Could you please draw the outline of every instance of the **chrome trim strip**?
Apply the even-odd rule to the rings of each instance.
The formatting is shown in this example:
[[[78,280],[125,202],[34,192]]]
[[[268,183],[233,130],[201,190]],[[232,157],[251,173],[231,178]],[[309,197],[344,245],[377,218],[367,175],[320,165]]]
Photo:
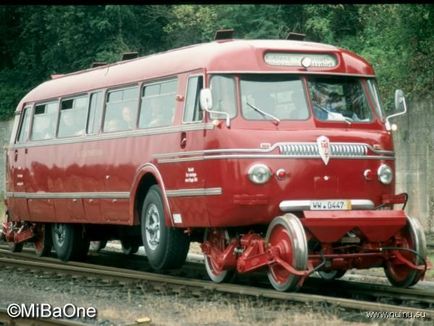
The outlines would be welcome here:
[[[163,159],[159,159],[157,163],[167,163],[188,162],[205,160],[222,159],[255,159],[259,158],[270,159],[289,159],[287,158],[296,159],[320,159],[320,157],[303,155],[290,155],[262,154],[264,155],[256,154],[244,154],[246,155],[241,154],[237,155],[235,154],[233,155],[221,155],[205,156],[187,157],[183,158]],[[367,160],[365,159],[374,160],[395,160],[395,157],[385,156],[352,156],[348,157],[338,156],[333,156],[333,155],[329,158],[338,159],[360,159]]]
[[[269,71],[259,70],[261,71],[250,70],[242,71],[234,70],[220,71],[216,70],[214,71],[208,71],[207,74],[277,74],[300,75],[325,75],[344,76],[368,78],[376,78],[376,75],[362,74],[338,73],[326,71]],[[336,68],[335,66],[330,68],[321,68],[324,69],[331,70]]]
[[[38,192],[34,193],[22,192],[7,192],[6,195],[11,198],[16,198],[39,199],[130,199],[130,192]]]
[[[166,190],[166,193],[167,197],[177,197],[198,196],[206,196],[221,195],[222,193],[222,188],[204,188],[186,189],[170,190]]]
[[[319,151],[317,143],[311,142],[278,142],[266,149],[258,148],[213,149],[211,150],[202,150],[183,152],[178,152],[155,154],[152,156],[157,159],[159,163],[194,161],[209,159],[228,158],[320,158]],[[394,159],[394,151],[380,150],[374,149],[371,145],[364,143],[353,143],[331,142],[331,158],[338,159],[346,158],[363,159]],[[281,154],[270,154],[278,148]],[[378,155],[367,155],[369,150]]]
[[[159,154],[154,154],[153,157],[158,159],[161,158],[166,158],[180,156],[188,156],[212,154],[229,153],[246,153],[244,152],[253,153],[269,153],[273,151],[277,148],[283,146],[314,146],[318,147],[316,142],[279,142],[274,144],[269,148],[265,149],[257,148],[245,148],[223,149],[201,150],[196,151],[180,152],[165,153]],[[347,142],[349,143],[339,142],[331,142],[330,144],[334,146],[361,146],[366,147],[374,153],[393,156],[395,152],[386,150],[378,150],[374,149],[371,145],[363,143],[355,143]]]
[[[279,207],[283,212],[299,211],[310,210],[310,205],[313,200],[287,200],[280,202]],[[352,209],[375,209],[374,203],[370,200],[366,199],[351,199],[351,205]],[[340,200],[338,199],[329,199],[331,200]],[[319,201],[324,199],[317,199]]]
[[[15,144],[8,149],[36,147],[52,145],[69,144],[86,142],[95,141],[116,139],[132,137],[136,137],[154,135],[180,132],[185,131],[190,131],[211,130],[215,128],[215,125],[211,123],[196,123],[194,124],[185,124],[177,126],[172,126],[143,129],[130,130],[98,134],[94,135],[86,135],[67,138],[58,138],[46,140],[30,141],[23,144]]]

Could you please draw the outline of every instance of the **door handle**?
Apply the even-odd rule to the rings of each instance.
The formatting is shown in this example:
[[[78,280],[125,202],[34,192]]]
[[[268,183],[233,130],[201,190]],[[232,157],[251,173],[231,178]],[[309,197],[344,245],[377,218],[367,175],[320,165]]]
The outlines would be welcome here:
[[[181,132],[180,146],[183,150],[186,146],[187,142],[187,137],[186,132]]]
[[[18,151],[16,148],[14,151],[14,162],[16,162],[18,158]]]

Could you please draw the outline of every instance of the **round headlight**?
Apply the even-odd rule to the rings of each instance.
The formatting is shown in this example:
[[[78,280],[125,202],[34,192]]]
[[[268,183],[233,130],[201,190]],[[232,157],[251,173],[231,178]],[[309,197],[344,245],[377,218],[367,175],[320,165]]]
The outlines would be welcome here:
[[[393,178],[393,172],[391,168],[387,165],[386,164],[382,164],[378,169],[377,173],[379,181],[384,184],[389,184],[392,182]]]
[[[271,172],[269,168],[266,165],[262,164],[254,164],[249,168],[248,175],[249,179],[254,183],[259,184],[263,184],[267,182],[270,178],[271,176]]]

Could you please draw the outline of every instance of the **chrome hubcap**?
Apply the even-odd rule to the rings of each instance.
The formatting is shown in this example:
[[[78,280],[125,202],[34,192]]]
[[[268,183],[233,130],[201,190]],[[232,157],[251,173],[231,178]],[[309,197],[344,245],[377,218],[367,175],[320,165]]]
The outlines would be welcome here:
[[[157,206],[152,202],[148,207],[146,213],[145,222],[145,226],[146,238],[147,244],[151,250],[155,250],[160,242],[160,218]]]
[[[55,224],[54,228],[55,238],[56,241],[59,246],[63,246],[63,244],[65,240],[65,228],[63,224]]]

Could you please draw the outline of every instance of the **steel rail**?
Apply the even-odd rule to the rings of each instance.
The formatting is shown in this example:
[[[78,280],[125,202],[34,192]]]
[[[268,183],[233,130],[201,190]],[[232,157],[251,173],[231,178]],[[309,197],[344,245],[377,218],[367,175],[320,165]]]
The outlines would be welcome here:
[[[422,289],[393,287],[389,285],[378,284],[354,281],[338,280],[325,281],[320,278],[310,277],[303,288],[303,292],[311,292],[319,289],[323,292],[329,291],[333,293],[348,293],[368,296],[382,298],[387,297],[407,301],[419,301],[430,306],[434,306],[434,292]],[[140,274],[144,272],[131,269],[121,269],[117,267],[88,263],[72,261],[60,263],[57,258],[47,257],[37,257],[33,254],[27,253],[15,253],[5,250],[0,244],[0,256],[13,257],[35,261],[43,261],[48,263],[59,264],[88,268],[101,269],[117,272],[127,270],[131,274],[135,273]],[[189,262],[189,267],[194,268],[202,268],[202,264],[193,262]],[[97,255],[106,254],[124,256],[122,253],[110,252],[102,252]],[[133,260],[137,257],[144,258],[143,256],[133,256],[131,257],[123,257],[121,258]],[[29,248],[23,248],[27,252],[34,252]],[[144,261],[134,261],[134,263],[144,263]]]
[[[353,294],[360,294],[372,297],[390,297],[397,299],[411,301],[420,300],[429,305],[434,305],[434,292],[421,289],[411,288],[402,288],[386,285],[354,281],[338,280],[327,281],[314,277],[310,277],[303,288],[307,291],[321,288],[322,293],[326,291],[343,293],[350,292]],[[60,263],[57,258],[47,257],[35,257],[34,254],[24,253],[15,253],[5,250],[0,244],[0,256],[11,257],[36,261],[43,261],[49,263],[89,268],[99,269],[103,268],[107,270],[116,272],[121,270],[117,267],[72,261]],[[144,272],[131,269],[123,269],[120,271],[128,270],[129,273],[133,274],[135,273],[140,274]],[[189,267],[203,268],[201,264],[190,262]],[[110,255],[116,255],[123,256],[124,254],[120,253],[110,252]],[[30,248],[25,250],[27,252],[33,252]],[[132,257],[121,257],[127,259],[135,259]]]
[[[93,267],[76,266],[72,264],[51,263],[40,261],[24,261],[16,259],[6,258],[0,258],[0,265],[21,268],[27,268],[55,272],[72,275],[79,275],[85,277],[97,277],[105,279],[116,280],[122,282],[143,281],[154,283],[170,285],[174,287],[193,288],[209,291],[215,291],[223,293],[249,296],[258,297],[303,303],[320,304],[326,303],[332,305],[344,308],[362,311],[395,312],[404,312],[416,314],[424,313],[427,319],[434,319],[434,310],[425,309],[387,304],[362,301],[343,298],[338,298],[321,295],[300,293],[291,293],[279,292],[274,290],[242,285],[232,284],[216,284],[209,281],[206,281],[153,273],[132,271],[119,268],[113,268],[107,269],[105,266]]]

